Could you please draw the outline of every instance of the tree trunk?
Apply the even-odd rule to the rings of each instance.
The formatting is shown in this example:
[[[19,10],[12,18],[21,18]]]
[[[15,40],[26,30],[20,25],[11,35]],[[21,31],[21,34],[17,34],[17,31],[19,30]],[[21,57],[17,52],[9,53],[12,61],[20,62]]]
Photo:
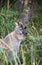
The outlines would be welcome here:
[[[10,0],[7,0],[7,9],[9,9],[10,5],[9,7]]]
[[[24,2],[24,6],[27,5],[27,8],[24,8],[23,11],[24,15],[20,20],[20,22],[24,23],[24,24],[28,22],[28,20],[29,22],[32,16],[30,15],[32,15],[33,7],[33,2],[30,0],[25,0]]]

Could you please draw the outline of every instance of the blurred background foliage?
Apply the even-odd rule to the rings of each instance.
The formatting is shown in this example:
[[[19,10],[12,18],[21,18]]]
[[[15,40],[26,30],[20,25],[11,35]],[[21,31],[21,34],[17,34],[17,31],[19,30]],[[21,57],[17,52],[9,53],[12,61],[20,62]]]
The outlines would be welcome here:
[[[32,16],[31,19],[28,24],[25,25],[27,26],[27,32],[28,32],[27,37],[25,38],[25,40],[22,41],[20,50],[21,50],[20,52],[21,52],[20,55],[22,55],[22,59],[23,59],[23,65],[42,65],[42,31],[40,32],[40,29],[42,29],[42,0],[32,0],[32,2],[34,4],[34,7],[33,7],[34,8],[32,13]],[[23,10],[25,6],[24,4],[25,4],[24,0],[0,0],[0,38],[4,38],[6,35],[9,34],[10,32],[14,30],[14,27],[15,27],[15,22],[18,22],[21,16],[22,17],[23,16]],[[4,55],[2,56],[4,59],[2,61],[4,63],[4,65],[6,65],[7,61],[6,57],[3,51],[2,51],[2,55]],[[9,65],[13,65],[10,61]],[[1,51],[2,49],[0,49],[0,54],[1,54]],[[30,0],[26,0],[26,1],[30,1]],[[23,3],[21,3],[23,1]],[[1,57],[1,55],[0,56]],[[30,4],[30,3],[29,3]],[[27,7],[27,6],[26,6]],[[6,63],[5,62],[6,62]],[[3,65],[3,64],[2,64]],[[7,64],[8,65],[8,64]],[[18,64],[17,65],[18,65]]]

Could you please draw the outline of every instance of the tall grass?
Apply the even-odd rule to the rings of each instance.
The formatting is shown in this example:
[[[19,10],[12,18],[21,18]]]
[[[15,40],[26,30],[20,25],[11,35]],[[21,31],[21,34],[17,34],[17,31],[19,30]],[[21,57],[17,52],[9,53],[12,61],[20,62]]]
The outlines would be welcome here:
[[[42,15],[40,16],[41,9],[39,12],[39,16],[37,13],[37,15],[33,14],[33,18],[32,22],[33,20],[32,24],[31,22],[27,24],[26,23],[27,29],[27,33],[28,33],[26,38],[24,39],[26,40],[23,40],[20,48],[20,52],[16,57],[16,55],[12,48],[9,49],[12,51],[12,55],[14,59],[13,58],[13,63],[12,61],[8,61],[7,57],[4,50],[1,48],[0,49],[0,65],[36,65],[42,65],[42,35],[39,34],[39,30],[40,32],[39,28],[40,30],[39,25],[40,24],[42,23],[42,18],[41,17]],[[0,38],[2,38],[6,35],[12,31],[13,31],[13,30],[15,26],[15,22],[19,21],[18,20],[18,16],[15,12],[7,10],[7,12],[5,9],[1,9],[3,10],[0,10]],[[21,61],[20,59],[19,57],[23,58],[22,59]],[[24,62],[21,64],[21,62],[22,60]],[[41,25],[40,27],[42,27]],[[41,22],[38,22],[39,21]],[[35,23],[34,24],[34,22],[35,22]],[[39,23],[36,23],[37,22]]]

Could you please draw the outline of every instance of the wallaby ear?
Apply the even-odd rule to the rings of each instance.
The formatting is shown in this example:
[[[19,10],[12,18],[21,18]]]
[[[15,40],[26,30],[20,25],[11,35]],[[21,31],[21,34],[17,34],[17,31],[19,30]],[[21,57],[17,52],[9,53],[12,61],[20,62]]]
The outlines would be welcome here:
[[[23,28],[23,23],[22,22],[18,22],[18,25]]]
[[[23,23],[22,22],[18,22],[19,25],[23,25]]]
[[[15,22],[15,25],[18,26],[18,24],[19,23]]]

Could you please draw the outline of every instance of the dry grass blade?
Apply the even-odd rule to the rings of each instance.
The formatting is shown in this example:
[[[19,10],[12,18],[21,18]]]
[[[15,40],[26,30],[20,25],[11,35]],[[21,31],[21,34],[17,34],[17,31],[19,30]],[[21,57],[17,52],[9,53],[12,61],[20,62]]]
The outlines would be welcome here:
[[[4,47],[2,48],[6,50],[9,49],[11,48],[6,44],[8,43],[4,42],[1,38],[0,41],[0,46]]]

